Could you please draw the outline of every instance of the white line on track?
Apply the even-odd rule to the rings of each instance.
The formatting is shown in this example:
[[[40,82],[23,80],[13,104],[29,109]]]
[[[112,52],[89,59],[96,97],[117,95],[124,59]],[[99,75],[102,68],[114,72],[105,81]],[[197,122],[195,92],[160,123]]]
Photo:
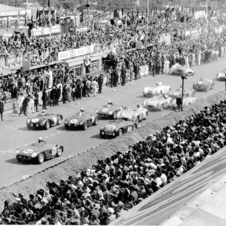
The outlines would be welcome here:
[[[50,136],[47,136],[43,138],[48,138]]]
[[[57,132],[58,134],[63,132],[60,131]]]
[[[17,130],[17,128],[6,125],[2,125],[4,126],[11,129],[16,130]]]
[[[120,92],[121,91],[122,92],[134,94],[138,94],[135,92],[134,92],[123,90],[117,90]]]

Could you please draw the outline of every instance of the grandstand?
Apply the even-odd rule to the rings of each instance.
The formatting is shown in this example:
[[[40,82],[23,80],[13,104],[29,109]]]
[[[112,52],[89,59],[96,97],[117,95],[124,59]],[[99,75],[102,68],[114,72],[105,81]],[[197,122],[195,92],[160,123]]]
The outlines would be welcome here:
[[[213,225],[222,226],[226,226],[226,199],[225,195],[226,191],[226,154],[225,152],[226,148],[224,148],[189,171],[148,198],[132,209],[125,215],[113,222],[112,225],[147,225],[178,226],[215,226]]]

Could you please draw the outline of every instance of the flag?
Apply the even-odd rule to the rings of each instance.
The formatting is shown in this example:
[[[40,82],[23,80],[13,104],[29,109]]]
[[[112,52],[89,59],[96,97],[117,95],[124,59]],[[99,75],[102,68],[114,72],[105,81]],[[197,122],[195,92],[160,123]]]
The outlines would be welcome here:
[[[25,9],[25,26],[27,26],[27,13]],[[7,16],[7,18],[8,18],[8,17]]]
[[[20,24],[20,14],[18,10],[18,12],[16,24],[16,28],[18,28]]]
[[[49,26],[52,27],[51,14],[51,8],[49,8],[48,17],[49,22]],[[48,4],[49,2],[51,0],[48,0]]]
[[[36,14],[36,20],[39,20],[40,18],[40,14],[39,9],[37,9]]]
[[[114,11],[114,18],[119,18],[119,13],[117,9],[115,10]]]
[[[80,15],[80,23],[83,23],[84,19],[84,15],[83,11]]]

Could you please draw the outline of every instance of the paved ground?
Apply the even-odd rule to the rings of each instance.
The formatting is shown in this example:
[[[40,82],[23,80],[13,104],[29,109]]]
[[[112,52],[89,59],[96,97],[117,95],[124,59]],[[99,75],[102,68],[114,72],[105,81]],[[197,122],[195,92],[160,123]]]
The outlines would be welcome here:
[[[68,156],[84,152],[88,149],[104,142],[104,140],[99,138],[99,127],[107,121],[102,119],[97,126],[89,128],[87,131],[65,131],[63,124],[52,128],[47,131],[29,131],[26,127],[26,117],[13,114],[5,116],[5,121],[0,123],[0,171],[1,173],[0,188],[16,182],[20,180],[28,175],[32,175],[42,170],[68,158]],[[62,104],[58,107],[48,108],[47,112],[61,113],[65,118],[77,112],[81,107],[90,112],[95,112],[95,109],[103,106],[108,100],[112,100],[116,104],[129,106],[138,104],[143,102],[144,98],[142,95],[142,91],[145,86],[151,86],[158,82],[162,81],[166,85],[170,85],[173,91],[181,85],[181,80],[179,76],[164,75],[160,75],[154,78],[149,76],[133,82],[131,85],[127,84],[126,86],[113,89],[105,87],[102,94],[100,94],[96,97],[84,98],[76,102],[71,102],[64,105]],[[63,144],[65,148],[65,151],[61,157],[45,162],[41,165],[25,163],[18,163],[15,158],[16,148],[24,146],[25,147],[29,144],[37,140],[40,136],[49,142],[54,143]],[[196,75],[185,80],[185,88],[191,88],[193,83],[197,81],[201,78],[210,78],[214,79],[217,73],[225,68],[225,58],[221,58],[216,62],[206,65],[192,68],[196,71]],[[207,93],[196,93],[196,97],[200,98],[214,93],[225,88],[224,82],[215,81],[215,88]],[[161,112],[150,112],[148,119],[149,122],[170,112],[172,110],[165,110]]]

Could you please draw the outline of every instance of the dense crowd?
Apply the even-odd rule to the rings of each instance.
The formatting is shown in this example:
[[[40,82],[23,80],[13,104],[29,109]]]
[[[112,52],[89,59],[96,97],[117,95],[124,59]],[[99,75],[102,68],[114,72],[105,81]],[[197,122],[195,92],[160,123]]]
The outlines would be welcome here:
[[[46,188],[40,189],[34,194],[30,194],[28,199],[24,194],[14,194],[17,201],[13,202],[6,200],[0,218],[1,224],[50,224],[61,225],[65,224],[90,225],[105,225],[110,223],[149,196],[177,178],[226,145],[225,139],[226,131],[225,124],[226,101],[222,101],[218,104],[206,108],[198,114],[192,116],[186,120],[182,120],[174,126],[164,128],[161,132],[157,131],[146,139],[128,147],[125,152],[118,152],[114,155],[104,160],[100,160],[92,168],[84,170],[68,177],[68,180],[60,180],[59,183],[51,182],[46,182]],[[85,34],[77,34],[59,39],[55,38],[51,40],[36,38],[29,39],[24,35],[16,34],[7,41],[1,40],[1,50],[8,54],[16,51],[34,51],[40,57],[43,49],[50,49],[54,57],[58,51],[66,50],[96,43],[101,45],[115,43],[115,51],[106,58],[104,64],[106,70],[111,72],[111,85],[116,86],[120,76],[123,86],[125,82],[125,78],[138,79],[140,66],[148,64],[153,76],[160,73],[167,73],[166,66],[170,67],[176,63],[188,66],[205,63],[215,60],[224,53],[224,33],[216,37],[214,32],[211,32],[216,22],[209,21],[208,26],[210,28],[209,35],[200,39],[187,38],[182,34],[184,25],[183,21],[172,21],[167,17],[161,19],[156,16],[151,23],[147,41],[141,38],[142,34],[146,28],[139,24],[133,23],[122,29],[116,26],[102,30],[97,28]],[[46,89],[54,87],[50,94],[50,105],[57,105],[60,96],[62,95],[63,103],[90,95],[92,89],[101,92],[101,76],[87,76],[83,78],[71,72],[67,65],[59,64],[27,72],[20,70],[16,74],[0,78],[0,88],[3,94],[0,99],[18,98],[18,102],[25,115],[24,106],[29,101],[36,98],[38,92],[42,91],[42,98],[47,96]],[[189,14],[183,13],[180,18],[187,18],[187,26],[194,27],[198,25],[206,26],[206,22],[202,19],[196,21],[191,18]],[[175,31],[171,44],[159,43],[157,38],[163,33]],[[140,40],[143,44],[148,44],[148,47],[137,50],[133,50],[136,40]],[[42,99],[45,105],[46,99]]]
[[[30,194],[28,199],[21,194],[16,195],[16,202],[5,201],[4,208],[1,214],[1,223],[6,224],[52,224],[59,225],[63,224],[92,225],[106,225],[123,215],[134,206],[195,166],[205,159],[208,155],[212,155],[220,149],[226,144],[225,138],[226,132],[225,124],[226,100],[219,103],[211,107],[207,107],[198,114],[192,116],[186,120],[182,120],[174,126],[170,127],[165,127],[162,131],[148,137],[145,141],[141,141],[134,145],[128,147],[128,150],[122,153],[118,152],[114,155],[104,160],[100,160],[92,168],[76,173],[68,178],[68,180],[62,180],[58,183],[52,182],[46,182],[46,189],[40,189],[34,194]]]

